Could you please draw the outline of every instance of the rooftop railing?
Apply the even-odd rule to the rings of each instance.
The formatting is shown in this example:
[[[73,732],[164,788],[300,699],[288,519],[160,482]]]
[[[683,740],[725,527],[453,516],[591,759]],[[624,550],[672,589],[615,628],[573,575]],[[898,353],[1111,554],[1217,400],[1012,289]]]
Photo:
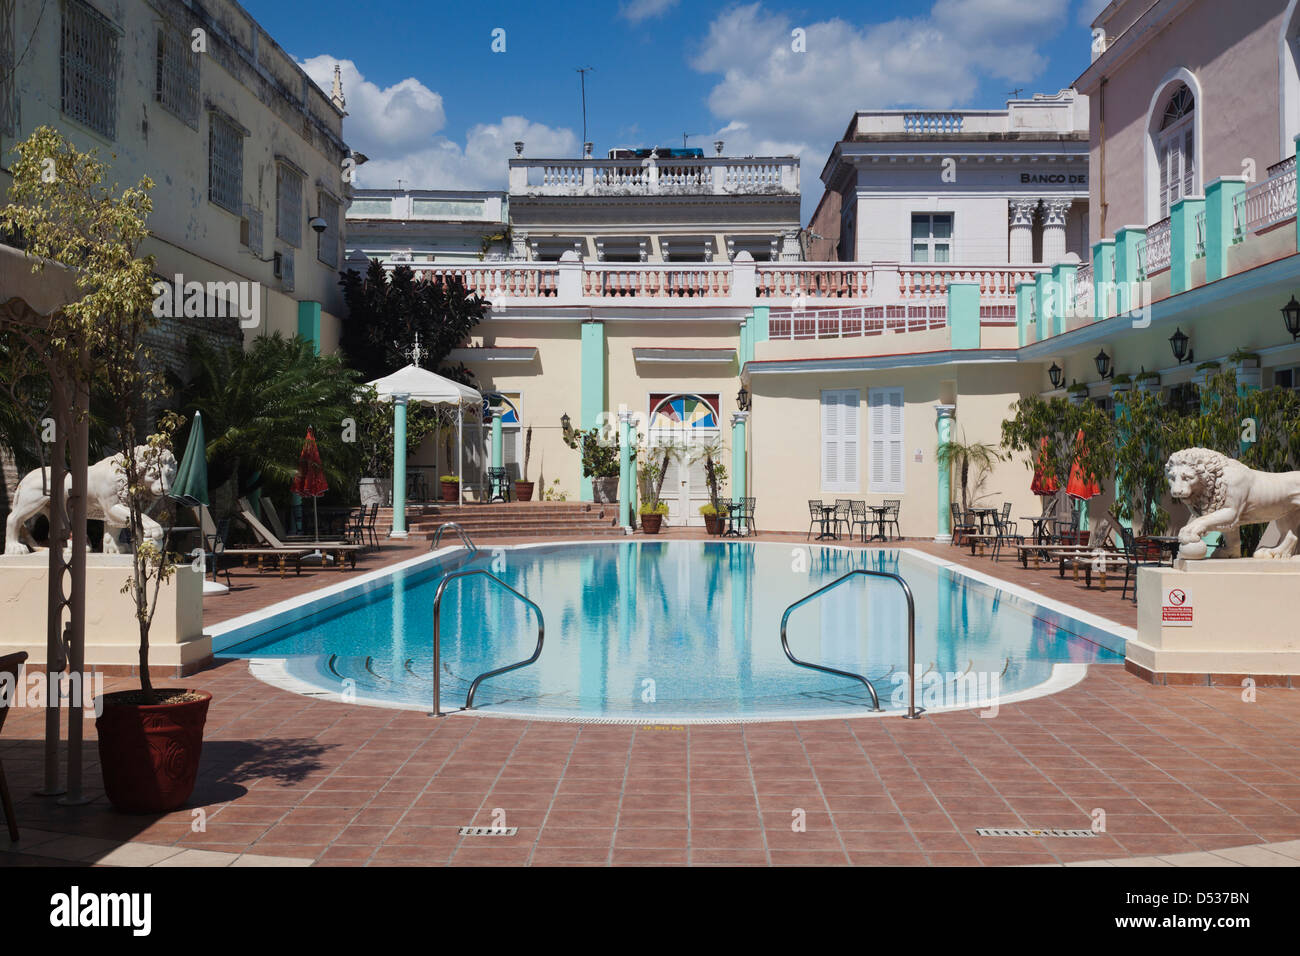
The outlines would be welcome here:
[[[798,196],[800,191],[798,157],[701,157],[657,159],[514,159],[510,161],[509,192],[514,196],[716,195],[773,194]]]
[[[1238,240],[1249,234],[1253,234],[1296,215],[1297,207],[1296,167],[1293,158],[1290,163],[1280,163],[1270,169],[1275,171],[1264,180],[1243,191],[1234,199],[1234,234]]]

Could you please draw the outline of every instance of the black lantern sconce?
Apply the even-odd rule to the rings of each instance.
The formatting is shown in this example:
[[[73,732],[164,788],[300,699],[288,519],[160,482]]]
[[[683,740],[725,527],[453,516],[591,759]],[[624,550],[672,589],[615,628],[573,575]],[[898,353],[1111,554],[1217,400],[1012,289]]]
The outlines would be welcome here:
[[[1189,337],[1184,333],[1182,333],[1180,328],[1176,328],[1175,333],[1170,336],[1169,340],[1173,354],[1178,364],[1191,363],[1194,359],[1194,353],[1188,347]]]
[[[739,410],[745,412],[750,411],[751,404],[750,397],[750,393],[743,383],[736,397],[736,403]]]
[[[573,432],[570,418],[567,413],[562,415],[561,422],[563,436],[566,441],[571,440]]]
[[[1300,304],[1293,295],[1287,305],[1281,309],[1287,331],[1292,335],[1294,341],[1300,337]]]
[[[1104,380],[1109,379],[1113,377],[1113,370],[1111,358],[1103,349],[1098,354],[1095,359],[1096,365],[1100,378]]]
[[[1054,361],[1048,371],[1049,379],[1054,389],[1059,389],[1062,381],[1063,371]]]

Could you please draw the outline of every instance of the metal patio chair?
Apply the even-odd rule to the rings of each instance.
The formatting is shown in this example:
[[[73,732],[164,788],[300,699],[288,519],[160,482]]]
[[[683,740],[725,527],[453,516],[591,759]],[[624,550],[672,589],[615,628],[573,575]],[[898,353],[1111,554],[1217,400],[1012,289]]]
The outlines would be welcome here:
[[[891,524],[896,535],[901,538],[901,530],[899,527],[899,513],[901,506],[901,499],[884,499],[883,504],[888,510],[882,517],[880,522],[882,532],[888,537],[888,529]]]
[[[810,516],[810,527],[806,536],[806,540],[811,537],[811,532],[822,520],[822,514],[823,502],[819,499],[808,499],[808,505]]]

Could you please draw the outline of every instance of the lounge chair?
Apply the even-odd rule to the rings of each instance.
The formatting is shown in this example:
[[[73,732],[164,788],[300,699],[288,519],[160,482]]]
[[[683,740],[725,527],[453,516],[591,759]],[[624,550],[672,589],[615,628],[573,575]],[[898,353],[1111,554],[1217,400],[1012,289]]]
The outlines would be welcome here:
[[[20,685],[18,680],[19,672],[28,655],[23,651],[0,657],[0,730],[2,730],[9,706],[13,704]],[[20,838],[12,801],[4,773],[3,764],[0,760],[0,806],[3,810],[11,842],[17,842]]]
[[[196,513],[202,539],[205,565],[211,558],[212,579],[216,584],[218,572],[223,569],[227,577],[227,587],[231,585],[229,570],[220,568],[219,556],[225,552],[225,541],[229,526],[229,519],[224,519],[219,523],[214,521],[208,507],[202,503],[191,506]]]
[[[365,546],[339,541],[319,541],[286,543],[282,541],[255,516],[250,509],[244,508],[240,516],[266,548],[260,549],[242,549],[246,555],[274,553],[279,557],[281,576],[283,576],[286,560],[294,559],[300,574],[302,558],[319,551],[333,555],[341,572],[344,568],[345,558],[350,559],[352,567],[356,567],[356,553]],[[226,554],[239,553],[227,548]],[[258,564],[260,572],[263,560],[259,558]]]

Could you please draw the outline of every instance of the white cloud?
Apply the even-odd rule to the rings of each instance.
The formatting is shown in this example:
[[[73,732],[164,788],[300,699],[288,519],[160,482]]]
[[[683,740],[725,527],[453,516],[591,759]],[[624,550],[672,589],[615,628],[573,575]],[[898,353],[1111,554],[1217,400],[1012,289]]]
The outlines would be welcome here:
[[[355,171],[357,187],[380,188],[394,186],[400,178],[404,187],[436,189],[506,189],[508,161],[514,154],[513,141],[525,141],[525,155],[564,157],[578,154],[577,136],[570,129],[549,127],[520,116],[506,116],[494,123],[479,123],[468,129],[463,145],[439,134],[446,122],[442,96],[412,77],[384,89],[365,79],[353,62],[324,55],[304,60],[301,65],[318,85],[327,92],[332,89],[334,63],[339,62],[348,112],[343,128],[345,142],[371,159]]]
[[[661,16],[677,5],[678,0],[628,0],[620,5],[619,14],[633,23],[639,23],[647,19]]]
[[[1111,0],[1080,0],[1080,4],[1078,12],[1078,22],[1085,26],[1091,26],[1091,24],[1096,18],[1109,4]]]
[[[968,104],[983,80],[992,79],[1029,83],[1046,65],[1037,44],[1057,31],[1071,0],[936,0],[928,14],[860,26],[840,18],[817,21],[799,20],[767,9],[759,2],[730,7],[716,16],[690,62],[696,71],[720,76],[706,100],[713,114],[740,133],[731,139],[761,148],[764,143],[795,145],[803,159],[802,179],[806,201],[820,195],[818,176],[825,157],[857,109],[902,107],[945,108]],[[794,50],[794,29],[802,29],[804,52]],[[735,154],[729,141],[726,153]]]

